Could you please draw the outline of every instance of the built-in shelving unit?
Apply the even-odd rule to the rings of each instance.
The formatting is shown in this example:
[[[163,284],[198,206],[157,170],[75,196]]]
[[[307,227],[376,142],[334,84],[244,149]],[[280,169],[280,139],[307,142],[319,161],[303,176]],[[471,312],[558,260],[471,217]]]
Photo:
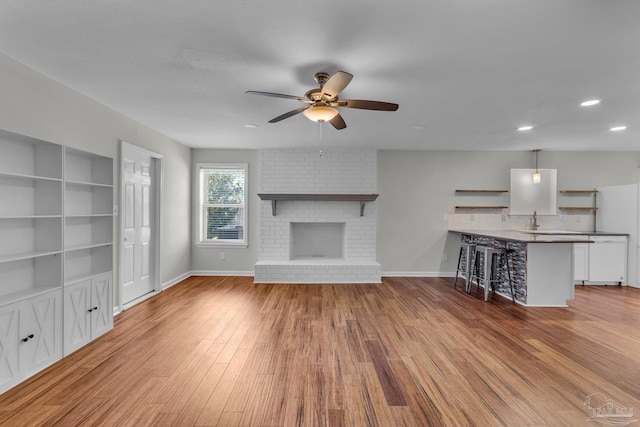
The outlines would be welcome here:
[[[0,365],[8,368],[0,370],[0,394],[69,353],[62,343],[69,341],[64,332],[80,330],[71,318],[77,311],[82,315],[99,311],[103,331],[110,329],[113,323],[112,293],[113,237],[113,164],[112,159],[6,131],[0,130],[0,210],[0,331]],[[95,304],[85,307],[75,307],[63,299],[67,286],[87,279],[109,283],[101,288],[104,297],[98,310],[94,310]]]
[[[456,189],[455,192],[456,194],[467,195],[467,196],[471,195],[494,196],[500,196],[504,193],[508,193],[508,190],[502,189]],[[508,206],[504,205],[456,205],[455,209],[491,210],[500,209],[508,209]]]
[[[377,194],[303,194],[305,193],[285,194],[262,193],[258,195],[261,200],[271,201],[272,209],[272,215],[276,217],[276,207],[278,201],[356,201],[360,202],[360,216],[364,216],[364,209],[365,203],[375,201],[379,195]]]
[[[113,201],[113,164],[112,159],[72,149],[65,148],[65,214],[64,218],[65,242],[65,269],[64,280],[65,284],[70,284],[112,271],[113,221],[112,205]]]

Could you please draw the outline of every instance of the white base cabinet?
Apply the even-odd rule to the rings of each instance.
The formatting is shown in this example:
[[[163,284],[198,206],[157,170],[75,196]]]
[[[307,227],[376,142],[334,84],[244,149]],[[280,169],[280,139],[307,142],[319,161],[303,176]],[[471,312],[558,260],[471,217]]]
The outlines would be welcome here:
[[[19,302],[0,307],[0,392],[10,388],[60,359],[62,355],[61,327],[62,299],[60,290],[55,290]]]
[[[70,285],[65,286],[64,293],[64,356],[68,355],[89,342],[113,328],[112,297],[112,275],[108,273]]]

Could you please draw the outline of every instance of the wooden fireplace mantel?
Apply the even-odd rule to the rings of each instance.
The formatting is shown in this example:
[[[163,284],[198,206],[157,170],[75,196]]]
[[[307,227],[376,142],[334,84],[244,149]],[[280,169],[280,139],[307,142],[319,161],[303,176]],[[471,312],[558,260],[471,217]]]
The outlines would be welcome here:
[[[366,202],[375,201],[379,195],[377,194],[303,194],[305,193],[289,194],[258,193],[261,200],[266,200],[271,201],[272,209],[272,215],[276,217],[276,207],[277,201],[356,201],[360,202],[360,216],[364,216],[364,207]]]

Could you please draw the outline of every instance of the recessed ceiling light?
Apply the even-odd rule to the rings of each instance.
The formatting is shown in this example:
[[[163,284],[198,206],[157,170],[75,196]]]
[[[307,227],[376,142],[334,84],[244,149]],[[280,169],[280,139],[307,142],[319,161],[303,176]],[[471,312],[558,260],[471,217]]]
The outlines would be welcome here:
[[[616,132],[626,130],[627,128],[627,126],[615,126],[610,128],[610,131]]]
[[[423,130],[425,127],[422,125],[415,125],[411,127],[413,128],[411,129],[418,130]]]
[[[517,128],[517,130],[521,132],[532,130],[535,127],[531,125],[524,125]]]
[[[256,124],[245,124],[244,127],[247,128],[256,128],[259,126]]]
[[[598,99],[589,99],[591,100],[587,100],[581,103],[580,106],[585,107],[594,106],[600,103],[602,101]]]

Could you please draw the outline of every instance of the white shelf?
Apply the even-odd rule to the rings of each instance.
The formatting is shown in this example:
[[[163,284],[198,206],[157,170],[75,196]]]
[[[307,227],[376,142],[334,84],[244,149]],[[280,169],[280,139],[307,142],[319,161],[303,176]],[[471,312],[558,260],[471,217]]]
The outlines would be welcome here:
[[[104,184],[81,181],[67,180],[65,181],[67,184],[71,184],[81,186],[86,186],[91,187],[89,186],[98,187],[102,187],[113,188],[113,185],[109,184]]]
[[[58,180],[24,179],[15,179],[15,176],[0,175],[0,200],[4,201],[0,205],[0,217],[19,216],[37,216],[58,215],[62,215],[62,182]]]
[[[23,289],[5,294],[1,295],[1,305],[7,305],[27,299],[36,297],[61,288],[60,286],[54,286],[48,287],[47,286],[35,288]]]
[[[66,278],[64,283],[65,287],[84,281],[86,281],[94,278],[111,272],[111,270],[103,271],[94,270],[96,271],[91,271]]]
[[[78,184],[85,184],[113,186],[113,163],[112,159],[78,150],[67,148],[65,150],[65,177],[66,181]]]
[[[110,215],[113,210],[113,188],[110,186],[90,186],[72,183],[66,183],[65,188],[65,216]]]
[[[64,283],[67,284],[77,282],[78,278],[91,277],[112,271],[113,257],[113,248],[112,244],[97,245],[97,244],[91,245],[88,244],[87,247],[66,250],[64,262],[65,266],[64,275],[65,273]]]
[[[55,178],[43,176],[29,175],[23,174],[11,173],[0,171],[0,178],[8,179],[11,180],[11,179],[21,181],[45,181],[62,182],[62,178]]]
[[[0,172],[6,175],[12,175],[16,177],[29,177],[39,179],[49,178],[62,180],[62,146],[6,131],[0,129],[0,152],[3,154],[0,157]]]
[[[10,260],[28,258],[62,251],[62,240],[61,217],[48,217],[44,218],[18,218],[4,219],[0,220],[0,242],[5,243],[0,245],[0,260],[6,259]]]
[[[0,220],[4,220],[25,219],[35,219],[62,218],[61,214],[57,215],[0,215]]]
[[[63,257],[61,253],[51,253],[49,254],[42,254],[36,257],[22,258],[10,261],[0,263],[0,300],[0,304],[5,304],[5,296],[19,294],[28,297],[32,296],[40,292],[44,289],[53,289],[62,286],[62,261]]]
[[[74,250],[94,247],[112,243],[113,237],[113,217],[108,214],[103,216],[77,216],[65,218],[65,250]]]
[[[94,242],[85,244],[73,245],[65,246],[65,252],[70,252],[88,249],[97,248],[108,246],[112,246],[114,242],[110,241],[105,241],[103,242]]]
[[[39,251],[35,251],[19,253],[14,253],[10,255],[3,255],[5,256],[0,255],[0,263],[8,263],[16,261],[25,260],[41,257],[52,255],[62,254],[62,250],[57,250],[47,251],[41,250]]]

